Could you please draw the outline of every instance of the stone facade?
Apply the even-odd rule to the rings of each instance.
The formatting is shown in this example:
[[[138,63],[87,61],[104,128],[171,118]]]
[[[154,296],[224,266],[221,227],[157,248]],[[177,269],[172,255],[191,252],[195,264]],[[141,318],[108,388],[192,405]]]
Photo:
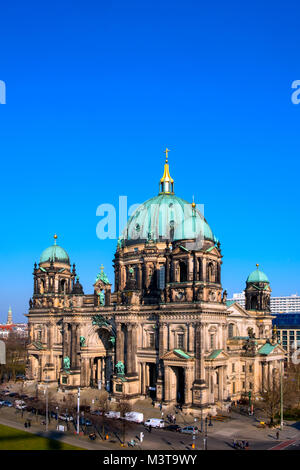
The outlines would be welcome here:
[[[268,385],[283,363],[284,352],[272,334],[272,317],[268,308],[269,285],[247,283],[245,292],[251,309],[245,310],[236,303],[228,305],[226,291],[222,291],[221,278],[222,254],[220,244],[205,227],[206,233],[199,244],[194,238],[176,238],[173,231],[167,240],[150,232],[147,238],[128,239],[128,226],[119,242],[113,262],[115,273],[115,290],[111,293],[111,285],[102,268],[95,281],[93,294],[85,295],[75,271],[75,264],[72,269],[66,253],[55,242],[41,258],[39,265],[34,267],[34,291],[28,315],[30,343],[28,347],[28,377],[40,383],[54,383],[65,389],[75,390],[78,386],[105,388],[117,398],[125,396],[132,401],[149,395],[161,402],[169,404],[180,403],[186,408],[214,412],[217,408],[224,409],[230,402],[250,393],[255,396]],[[173,195],[174,184],[172,179],[172,192],[164,191],[169,172],[166,162],[164,178],[160,182],[161,196]],[[200,217],[193,202],[190,206],[192,217]],[[257,303],[253,298],[258,294]],[[140,223],[134,222],[137,229]]]

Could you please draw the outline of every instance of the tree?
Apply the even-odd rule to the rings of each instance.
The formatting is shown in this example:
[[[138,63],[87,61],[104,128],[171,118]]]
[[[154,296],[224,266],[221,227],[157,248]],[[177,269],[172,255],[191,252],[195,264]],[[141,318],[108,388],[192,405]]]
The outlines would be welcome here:
[[[26,344],[27,340],[24,338],[19,336],[14,332],[12,330],[9,334],[8,338],[5,339],[6,349],[6,364],[0,365],[0,369],[1,379],[2,382],[6,379],[10,380],[11,379],[15,380],[18,373],[25,374],[27,352],[26,354]]]
[[[117,409],[120,413],[120,415],[122,419],[122,431],[123,437],[122,435],[123,444],[125,444],[126,432],[126,425],[127,423],[125,419],[125,414],[131,411],[132,409],[131,405],[126,398],[124,394],[123,396],[119,401],[117,407]]]
[[[105,420],[105,413],[109,410],[110,406],[108,399],[108,393],[105,391],[101,393],[98,399],[99,403],[99,410],[101,411],[102,415],[102,431],[103,439],[105,439],[105,430],[104,426]]]
[[[280,416],[281,406],[281,387],[279,374],[277,373],[273,378],[270,385],[267,390],[263,391],[261,394],[262,401],[260,406],[270,420],[270,426],[274,425],[276,418]],[[294,368],[289,366],[287,370],[284,373],[282,390],[283,396],[283,411],[294,408],[299,405],[299,389],[297,389],[297,384],[299,369],[295,371]],[[300,383],[300,377],[299,379],[299,385]]]

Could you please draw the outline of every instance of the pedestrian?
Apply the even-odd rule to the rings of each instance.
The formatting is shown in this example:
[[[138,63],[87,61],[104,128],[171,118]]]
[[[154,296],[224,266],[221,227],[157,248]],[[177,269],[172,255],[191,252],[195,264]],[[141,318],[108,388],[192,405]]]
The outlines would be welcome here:
[[[152,427],[150,424],[149,429],[149,433],[151,433]]]
[[[153,409],[155,407],[155,403],[153,399],[152,401],[152,403]]]
[[[278,441],[279,437],[279,430],[277,430],[276,434],[276,438]]]
[[[162,409],[162,403],[159,404],[160,412]]]
[[[25,422],[24,425],[25,428],[27,428],[27,422]]]

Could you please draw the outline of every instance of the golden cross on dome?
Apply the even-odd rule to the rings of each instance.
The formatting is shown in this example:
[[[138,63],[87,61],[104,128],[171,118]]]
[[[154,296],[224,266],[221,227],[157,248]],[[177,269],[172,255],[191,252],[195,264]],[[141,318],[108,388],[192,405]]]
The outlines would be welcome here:
[[[165,151],[164,151],[166,154],[166,163],[168,163],[168,153],[170,150],[166,147]]]
[[[104,267],[102,263],[100,267],[101,273],[102,273],[104,269]]]

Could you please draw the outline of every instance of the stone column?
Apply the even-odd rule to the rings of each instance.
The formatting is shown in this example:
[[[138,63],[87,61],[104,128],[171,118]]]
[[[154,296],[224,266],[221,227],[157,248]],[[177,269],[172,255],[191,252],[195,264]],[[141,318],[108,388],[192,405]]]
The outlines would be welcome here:
[[[53,364],[53,349],[54,331],[54,327],[53,323],[50,322],[48,326],[48,345],[49,355],[48,362],[51,364]]]
[[[170,263],[169,256],[166,256],[166,260],[165,277],[165,285],[170,282]]]
[[[165,366],[164,371],[164,378],[165,376],[164,384],[164,391],[165,401],[167,401],[167,402],[171,400],[170,395],[171,390],[170,383],[170,370],[169,366]]]
[[[137,267],[138,269],[138,278],[137,287],[140,291],[142,288],[142,271],[140,263]]]
[[[72,324],[71,329],[71,368],[75,368],[76,366],[76,359],[77,351],[76,344],[77,340],[76,336],[77,331],[76,324]]]
[[[193,368],[191,367],[185,367],[185,371],[184,369],[185,375],[185,404],[187,404],[188,405],[192,403],[192,393],[193,373]]]
[[[142,375],[141,379],[142,387],[142,394],[146,394],[146,365],[143,361],[141,364],[141,371]]]
[[[120,361],[122,361],[124,364],[124,338],[122,329],[122,325],[121,323],[117,323],[116,326],[116,331],[117,329],[116,336],[116,364]]]
[[[195,373],[195,380],[198,381],[203,382],[204,380],[204,362],[203,335],[203,324],[197,323],[196,326],[196,335],[195,356],[196,364]]]
[[[189,339],[188,348],[188,352],[194,353],[195,351],[195,344],[194,325],[195,325],[194,323],[190,323],[189,326]]]
[[[219,400],[222,401],[223,401],[224,398],[223,393],[224,395],[223,384],[223,366],[220,366],[218,369],[218,374],[219,392]]]
[[[130,323],[127,327],[128,334],[127,341],[127,352],[128,350],[127,357],[127,375],[135,375],[137,374],[136,369],[136,326]]]
[[[68,345],[68,325],[67,323],[63,323],[62,335],[63,337],[63,358],[67,356],[69,356]],[[63,363],[62,366],[63,368]]]

